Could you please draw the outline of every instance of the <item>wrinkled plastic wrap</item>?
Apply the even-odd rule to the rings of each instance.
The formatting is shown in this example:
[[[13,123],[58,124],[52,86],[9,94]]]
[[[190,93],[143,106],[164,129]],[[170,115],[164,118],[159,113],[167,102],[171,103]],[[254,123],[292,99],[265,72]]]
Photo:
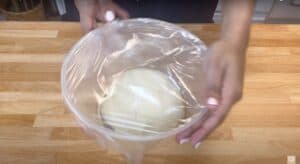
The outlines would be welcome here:
[[[64,60],[61,77],[63,95],[67,105],[82,126],[104,144],[113,143],[130,158],[129,152],[134,152],[143,148],[140,144],[154,141],[173,136],[191,125],[196,121],[203,118],[206,112],[202,98],[204,79],[202,67],[206,46],[200,39],[182,28],[172,24],[152,19],[130,19],[108,23],[84,36],[71,50]],[[123,143],[130,143],[130,148]]]

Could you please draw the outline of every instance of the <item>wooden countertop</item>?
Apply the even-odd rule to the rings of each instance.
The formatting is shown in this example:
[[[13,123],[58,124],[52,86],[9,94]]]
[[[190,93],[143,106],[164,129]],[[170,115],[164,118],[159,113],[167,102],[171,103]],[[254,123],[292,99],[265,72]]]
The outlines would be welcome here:
[[[67,164],[72,163],[79,164],[125,163],[124,159],[118,152],[111,150],[105,151],[98,146],[93,139],[88,138],[81,130],[63,104],[60,92],[60,69],[63,56],[82,35],[78,23],[47,22],[43,23],[0,22],[0,163],[45,164]],[[242,101],[234,107],[226,120],[203,144],[198,150],[193,150],[189,144],[183,145],[177,145],[172,141],[156,147],[148,152],[143,163],[175,164],[190,164],[194,163],[209,164],[286,164],[288,155],[297,155],[300,162],[300,25],[253,25],[250,44],[247,54],[247,67],[245,80],[244,97]],[[209,25],[185,24],[184,27],[196,34],[207,43],[211,43],[217,36],[219,25]]]

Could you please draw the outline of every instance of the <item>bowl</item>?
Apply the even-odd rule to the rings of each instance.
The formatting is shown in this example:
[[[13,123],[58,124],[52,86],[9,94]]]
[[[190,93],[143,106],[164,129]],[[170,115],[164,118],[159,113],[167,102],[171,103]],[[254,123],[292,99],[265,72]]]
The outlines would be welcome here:
[[[191,126],[194,122],[205,118],[206,109],[203,102],[203,87],[205,82],[203,68],[203,61],[205,56],[206,46],[200,39],[191,33],[179,26],[159,20],[144,18],[137,18],[110,22],[88,33],[79,40],[65,57],[63,63],[61,73],[61,85],[63,98],[67,106],[84,129],[89,133],[96,136],[97,140],[103,144],[111,144],[116,146],[120,150],[125,153],[129,161],[141,161],[143,150],[146,145],[173,136]],[[177,96],[181,105],[175,107],[184,111],[184,115],[177,121],[176,126],[153,133],[147,133],[135,134],[117,130],[110,125],[102,114],[103,104],[109,99],[112,92],[112,87],[118,78],[127,72],[136,69],[144,69],[156,71],[164,75],[172,86],[178,90]],[[126,118],[122,118],[121,123],[127,126],[132,126],[126,123]],[[142,75],[137,78],[146,78]],[[140,152],[138,158],[136,152]],[[135,123],[140,125],[140,121]],[[145,109],[141,106],[140,110]]]

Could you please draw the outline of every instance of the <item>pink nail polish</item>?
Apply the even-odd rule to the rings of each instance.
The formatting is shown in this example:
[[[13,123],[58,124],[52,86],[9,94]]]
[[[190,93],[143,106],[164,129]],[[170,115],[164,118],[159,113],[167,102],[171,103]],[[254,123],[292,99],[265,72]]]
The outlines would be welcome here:
[[[219,104],[217,99],[213,97],[209,97],[207,100],[207,104],[211,105],[216,106]]]
[[[180,140],[179,144],[183,144],[189,141],[189,138],[184,138]]]
[[[199,142],[194,145],[194,149],[198,149],[198,147],[203,143]]]

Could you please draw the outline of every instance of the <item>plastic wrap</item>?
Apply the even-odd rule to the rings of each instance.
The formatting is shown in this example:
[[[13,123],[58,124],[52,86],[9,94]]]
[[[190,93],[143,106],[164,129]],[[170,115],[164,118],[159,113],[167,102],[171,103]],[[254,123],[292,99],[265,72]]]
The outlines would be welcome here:
[[[131,159],[130,153],[137,151],[142,152],[143,144],[159,140],[168,137],[172,137],[179,132],[190,126],[197,120],[202,119],[206,111],[202,98],[204,79],[202,67],[206,46],[200,39],[182,28],[172,24],[157,20],[140,18],[111,22],[87,34],[73,47],[64,60],[61,77],[62,89],[63,96],[68,107],[73,112],[80,123],[88,132],[94,134],[102,144],[113,143]],[[138,163],[142,157],[136,157],[132,162]],[[129,142],[131,146],[125,145]]]

